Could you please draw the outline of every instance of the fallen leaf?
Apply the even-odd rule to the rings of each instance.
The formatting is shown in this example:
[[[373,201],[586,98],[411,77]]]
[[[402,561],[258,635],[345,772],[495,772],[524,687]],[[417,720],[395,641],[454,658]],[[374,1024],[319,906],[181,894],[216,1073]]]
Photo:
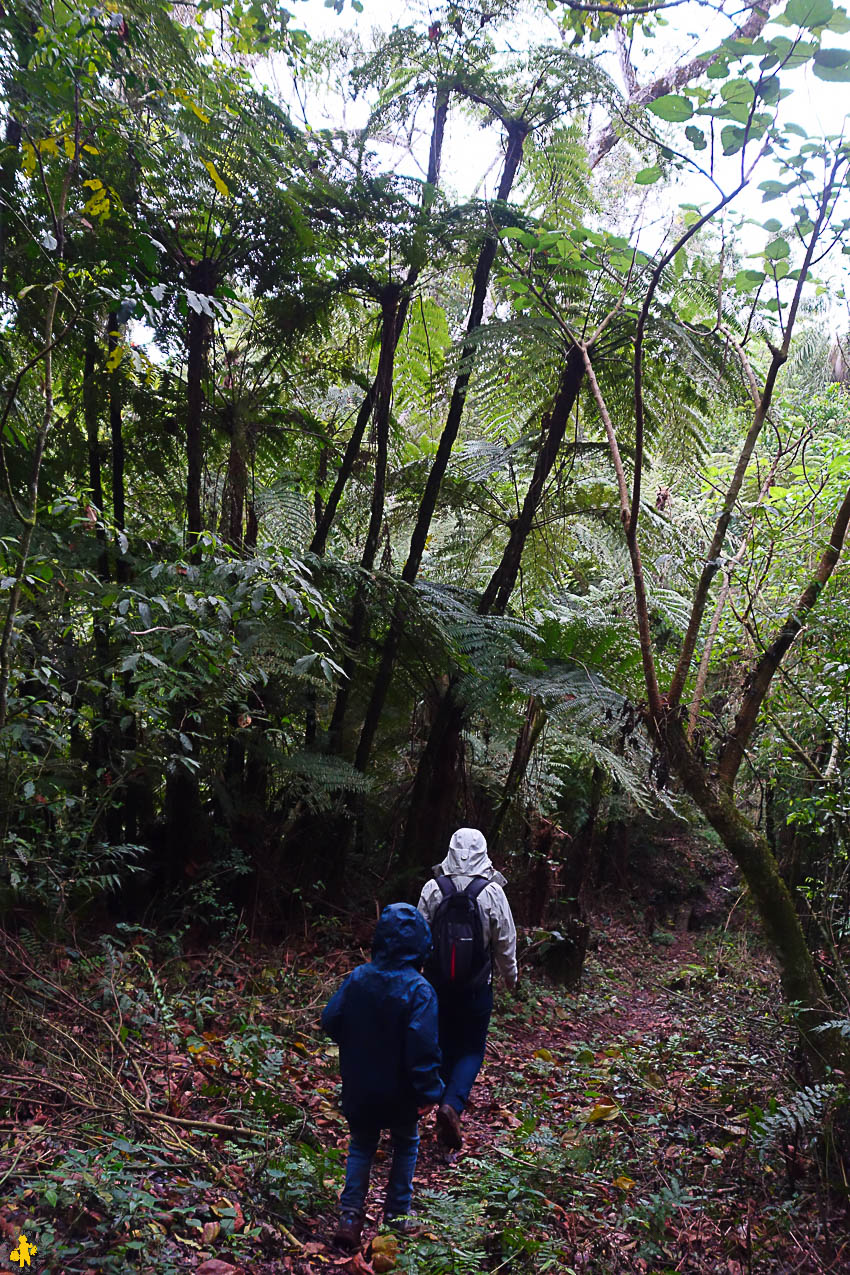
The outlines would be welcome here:
[[[371,1251],[372,1267],[376,1275],[381,1275],[395,1269],[398,1263],[398,1240],[396,1236],[391,1234],[377,1235],[372,1242]]]
[[[546,1062],[553,1062],[554,1060],[552,1053],[547,1048],[543,1047],[534,1051],[533,1057]]]
[[[632,1179],[624,1175],[620,1175],[612,1181],[611,1185],[625,1191],[632,1189],[635,1185],[635,1181]]]
[[[215,1258],[210,1258],[201,1263],[196,1269],[196,1275],[238,1275],[239,1268],[230,1264]]]
[[[589,1123],[602,1122],[608,1122],[616,1119],[622,1114],[619,1108],[613,1104],[598,1102],[587,1112],[582,1117],[584,1121]]]

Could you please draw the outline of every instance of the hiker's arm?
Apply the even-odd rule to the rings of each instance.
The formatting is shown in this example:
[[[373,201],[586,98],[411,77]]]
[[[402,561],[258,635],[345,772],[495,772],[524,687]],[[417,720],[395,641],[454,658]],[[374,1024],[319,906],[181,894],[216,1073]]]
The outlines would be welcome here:
[[[321,1026],[324,1032],[339,1044],[340,1038],[345,995],[348,980],[347,978],[326,1005],[321,1016]]]
[[[418,910],[430,924],[433,919],[440,894],[439,888],[433,880],[429,880],[423,886],[417,906]]]
[[[415,989],[405,1041],[405,1061],[408,1078],[421,1108],[436,1103],[442,1095],[444,1087],[439,1075],[441,1057],[438,1041],[438,1018],[436,993],[426,984],[421,984]]]
[[[516,956],[516,931],[509,903],[500,885],[493,885],[489,890],[491,906],[490,911],[490,935],[491,949],[497,966],[506,984],[512,988],[517,983],[518,971]]]

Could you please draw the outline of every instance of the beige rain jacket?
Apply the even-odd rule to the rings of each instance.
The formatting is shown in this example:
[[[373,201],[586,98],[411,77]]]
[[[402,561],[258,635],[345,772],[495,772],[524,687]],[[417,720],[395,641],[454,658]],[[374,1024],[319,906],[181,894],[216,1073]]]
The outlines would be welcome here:
[[[475,875],[486,877],[489,883],[482,891],[477,900],[482,917],[485,944],[491,948],[493,958],[507,985],[512,988],[517,982],[516,931],[510,907],[503,888],[506,883],[504,876],[494,868],[488,854],[486,840],[478,829],[462,828],[456,831],[451,839],[448,854],[442,863],[434,866],[435,875],[441,872],[453,878],[456,888],[462,891]],[[417,907],[430,925],[433,919],[442,896],[436,880],[432,879],[424,884]]]

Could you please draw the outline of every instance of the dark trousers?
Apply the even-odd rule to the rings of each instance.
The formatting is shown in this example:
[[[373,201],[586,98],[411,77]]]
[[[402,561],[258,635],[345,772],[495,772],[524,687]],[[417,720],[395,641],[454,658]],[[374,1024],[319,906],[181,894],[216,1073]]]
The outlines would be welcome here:
[[[393,1217],[409,1213],[412,1191],[412,1182],[416,1164],[419,1142],[418,1125],[415,1118],[413,1122],[390,1126],[392,1159],[384,1209],[385,1216]],[[372,1163],[380,1139],[381,1127],[356,1125],[348,1121],[351,1133],[346,1169],[346,1180],[340,1199],[340,1212],[362,1216],[368,1188]]]
[[[441,1101],[461,1113],[465,1108],[473,1085],[483,1062],[488,1028],[493,1004],[493,993],[491,984],[464,995],[439,995],[439,1042],[442,1054],[441,1077],[447,1087]]]

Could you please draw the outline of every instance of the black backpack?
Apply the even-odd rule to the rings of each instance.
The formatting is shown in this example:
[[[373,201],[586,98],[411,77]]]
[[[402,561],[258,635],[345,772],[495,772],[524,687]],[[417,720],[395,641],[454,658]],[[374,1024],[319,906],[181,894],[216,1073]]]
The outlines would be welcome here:
[[[490,949],[485,944],[481,914],[477,899],[489,882],[486,878],[477,876],[460,892],[450,876],[440,875],[436,879],[442,895],[431,923],[433,948],[426,967],[426,974],[434,986],[441,990],[452,991],[467,991],[479,988],[489,982],[491,975]]]

